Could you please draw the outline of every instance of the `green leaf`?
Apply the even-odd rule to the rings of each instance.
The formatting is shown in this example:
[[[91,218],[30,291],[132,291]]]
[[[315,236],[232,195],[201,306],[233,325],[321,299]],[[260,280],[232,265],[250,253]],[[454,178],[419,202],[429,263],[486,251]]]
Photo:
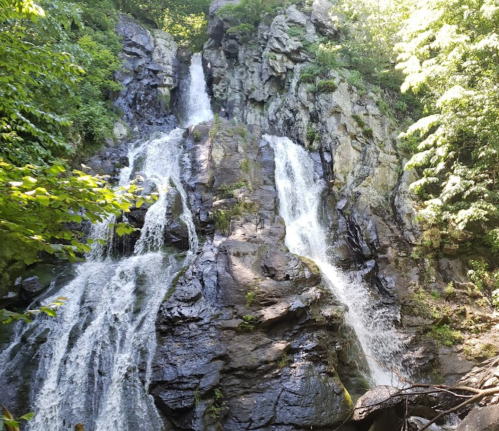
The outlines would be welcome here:
[[[30,412],[20,417],[19,419],[21,419],[29,422],[30,421],[32,420],[35,415],[35,412]]]
[[[2,416],[3,423],[8,426],[15,427],[19,427],[19,422],[15,420],[10,419],[6,418],[8,417]]]
[[[53,317],[57,317],[56,311],[50,308],[46,307],[41,307],[40,310],[41,312],[45,313],[50,316]]]
[[[120,237],[126,234],[127,232],[126,228],[125,226],[120,224],[116,229],[116,232]]]
[[[48,196],[42,195],[38,195],[37,194],[36,199],[42,206],[49,206],[50,204],[50,199]]]

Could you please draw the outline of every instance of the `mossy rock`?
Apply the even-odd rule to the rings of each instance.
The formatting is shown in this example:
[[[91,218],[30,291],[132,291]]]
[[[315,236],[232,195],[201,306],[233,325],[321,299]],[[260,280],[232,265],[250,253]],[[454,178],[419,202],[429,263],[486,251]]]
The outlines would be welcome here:
[[[301,256],[299,256],[300,259],[313,274],[317,275],[321,275],[320,269],[316,263],[312,260],[308,258]]]

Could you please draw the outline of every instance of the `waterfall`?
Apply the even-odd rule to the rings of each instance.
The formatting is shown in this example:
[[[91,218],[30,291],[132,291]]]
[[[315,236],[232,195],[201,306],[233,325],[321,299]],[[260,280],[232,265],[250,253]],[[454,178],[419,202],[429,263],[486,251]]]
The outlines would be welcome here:
[[[131,145],[128,154],[129,166],[121,170],[120,185],[127,185],[134,173],[140,172],[150,188],[158,194],[158,200],[148,208],[143,227],[132,256],[114,258],[111,253],[116,216],[94,225],[90,238],[105,239],[105,243],[94,241],[84,263],[76,265],[76,277],[43,302],[50,303],[58,297],[66,297],[65,304],[59,309],[57,319],[41,315],[31,324],[18,324],[13,342],[0,355],[0,375],[15,376],[17,370],[28,368],[34,356],[37,368],[30,392],[32,408],[36,415],[26,428],[30,431],[73,431],[76,424],[82,422],[88,431],[163,430],[163,422],[148,391],[151,374],[151,364],[156,348],[155,320],[160,306],[176,275],[182,267],[190,264],[195,257],[198,246],[198,240],[183,181],[186,158],[183,152],[183,129],[176,129],[168,133],[159,134],[150,139]],[[183,210],[180,218],[187,226],[190,247],[186,256],[162,249],[169,210],[177,193],[180,197]],[[208,96],[203,92],[207,104],[190,104],[192,123],[214,117],[209,108]],[[199,81],[204,82],[201,66],[190,71],[193,84],[189,91],[191,101],[200,96]]]
[[[192,55],[189,73],[190,77],[189,90],[185,103],[186,105],[187,117],[184,122],[184,127],[187,127],[198,124],[204,121],[208,121],[214,118],[213,112],[212,112],[209,98],[206,91],[206,84],[203,71],[201,54],[197,53]]]
[[[325,184],[315,173],[314,162],[307,152],[287,138],[266,135],[262,138],[274,148],[276,167],[275,171],[276,183],[280,203],[279,210],[286,224],[286,244],[291,252],[312,259],[320,268],[325,284],[341,302],[347,306],[346,323],[353,328],[364,352],[370,369],[370,379],[373,384],[394,384],[398,381],[397,376],[384,367],[393,367],[399,372],[403,372],[401,361],[402,346],[393,322],[397,317],[392,309],[376,301],[370,294],[366,286],[351,279],[347,275],[329,262],[327,240],[327,231],[320,221],[319,216],[321,197]]]

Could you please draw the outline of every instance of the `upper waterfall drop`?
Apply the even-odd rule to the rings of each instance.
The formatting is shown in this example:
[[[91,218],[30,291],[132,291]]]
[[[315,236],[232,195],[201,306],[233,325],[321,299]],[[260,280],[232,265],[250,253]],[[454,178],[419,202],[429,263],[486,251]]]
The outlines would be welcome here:
[[[365,354],[370,370],[370,379],[374,385],[392,385],[398,382],[397,376],[385,367],[394,368],[398,372],[404,374],[401,360],[402,346],[393,322],[397,318],[391,310],[382,304],[374,303],[367,287],[362,284],[349,279],[347,275],[330,263],[328,255],[327,232],[319,218],[322,192],[325,184],[315,173],[314,161],[305,150],[287,138],[266,135],[262,138],[274,148],[276,166],[275,175],[280,205],[279,210],[286,224],[286,244],[293,253],[312,259],[320,268],[327,286],[340,301],[348,307],[346,321],[354,330]]]
[[[215,117],[212,111],[209,97],[207,93],[206,85],[202,63],[202,59],[201,54],[197,53],[192,55],[189,71],[189,82],[188,93],[185,101],[186,107],[186,118],[184,121],[183,127],[193,126],[202,122],[211,120]]]

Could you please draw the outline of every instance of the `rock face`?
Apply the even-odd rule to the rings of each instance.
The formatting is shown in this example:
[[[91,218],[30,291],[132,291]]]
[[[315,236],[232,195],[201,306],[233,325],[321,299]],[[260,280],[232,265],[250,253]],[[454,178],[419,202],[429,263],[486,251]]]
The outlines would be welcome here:
[[[483,407],[478,407],[472,410],[464,420],[459,425],[456,429],[456,431],[495,431],[499,430],[499,406],[494,405]]]
[[[321,310],[334,303],[329,293],[322,287],[320,273],[313,263],[289,253],[284,245],[285,227],[276,212],[273,151],[268,145],[259,146],[259,128],[232,124],[222,120],[215,124],[201,124],[190,133],[198,142],[192,141],[191,203],[201,232],[213,231],[212,219],[228,236],[206,240],[196,260],[179,278],[160,310],[157,325],[160,343],[154,363],[152,391],[159,407],[175,430],[307,430],[311,427],[325,429],[341,424],[350,414],[352,402],[339,376],[339,369],[348,367],[341,348],[347,341],[341,330],[343,320],[341,311],[325,313]],[[211,140],[209,129],[217,131]]]
[[[116,73],[115,78],[123,87],[122,91],[116,96],[115,107],[122,117],[114,125],[114,141],[109,139],[108,146],[85,162],[91,169],[92,174],[109,175],[112,180],[117,180],[121,168],[128,165],[127,154],[128,150],[124,143],[128,142],[133,137],[143,136],[156,131],[170,131],[176,122],[171,110],[172,91],[178,86],[177,70],[178,66],[177,55],[177,45],[170,34],[159,30],[149,31],[126,15],[121,15],[117,27],[117,31],[123,38],[123,70]]]
[[[174,120],[170,115],[170,104],[171,92],[177,85],[176,69],[177,65],[177,46],[170,34],[159,30],[150,32],[125,15],[121,15],[117,30],[123,37],[124,70],[117,73],[116,79],[123,85],[123,89],[116,99],[115,106],[122,111],[124,121],[134,130],[141,131],[147,128],[149,134],[153,129],[164,130],[172,126]]]
[[[348,70],[329,70],[327,76],[310,73],[310,66],[317,66],[317,58],[311,46],[320,42],[322,36],[334,38],[339,35],[330,12],[331,4],[328,0],[315,0],[310,10],[304,12],[292,6],[281,12],[270,21],[261,23],[252,37],[226,31],[233,24],[219,20],[215,12],[229,1],[221,0],[212,4],[209,29],[210,38],[203,53],[207,78],[214,102],[221,116],[261,128],[264,133],[288,137],[312,151],[321,174],[329,186],[324,195],[324,218],[328,224],[331,255],[335,263],[370,285],[375,298],[402,311],[398,324],[405,334],[404,341],[408,348],[405,364],[417,374],[428,375],[440,361],[440,373],[449,382],[465,374],[471,367],[471,363],[463,358],[455,359],[460,353],[453,350],[450,361],[446,350],[438,348],[432,340],[425,336],[432,322],[417,315],[414,296],[421,287],[441,293],[448,283],[466,282],[466,272],[455,250],[443,245],[439,237],[416,223],[417,206],[409,186],[416,178],[415,172],[403,172],[404,159],[397,146],[398,125],[385,111],[392,94],[368,83],[352,85]],[[320,90],[321,80],[335,81],[333,86]],[[435,257],[430,257],[424,244],[432,244]]]
[[[328,12],[330,8],[329,1],[315,1],[310,16],[290,6],[284,14],[276,16],[270,25],[261,24],[255,41],[251,43],[242,42],[234,35],[226,35],[220,40],[218,33],[213,33],[203,52],[214,97],[223,108],[221,113],[247,123],[257,125],[268,133],[289,137],[317,152],[317,159],[322,166],[324,177],[330,186],[326,199],[331,231],[332,247],[337,263],[347,267],[357,267],[362,264],[370,282],[379,290],[393,293],[399,284],[409,285],[414,279],[414,274],[394,270],[391,256],[401,251],[410,254],[410,242],[417,243],[418,234],[410,192],[407,185],[411,179],[409,174],[401,176],[397,173],[402,162],[396,147],[397,126],[381,112],[383,94],[361,92],[351,85],[337,72],[331,70],[329,78],[337,83],[337,90],[330,92],[314,92],[314,85],[299,78],[304,69],[315,61],[305,46],[317,42],[324,31],[335,34]],[[228,44],[235,44],[237,56],[227,54]],[[290,35],[300,33],[301,37]]]

